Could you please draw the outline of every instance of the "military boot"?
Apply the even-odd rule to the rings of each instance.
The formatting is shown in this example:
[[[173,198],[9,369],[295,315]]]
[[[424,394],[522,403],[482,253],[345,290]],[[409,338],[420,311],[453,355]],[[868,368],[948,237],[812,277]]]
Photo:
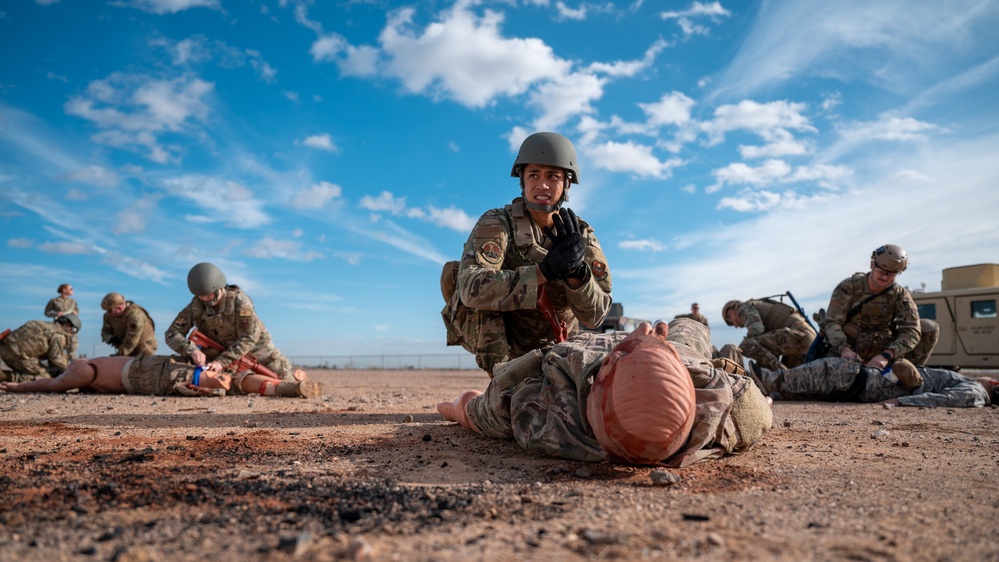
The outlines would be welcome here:
[[[323,392],[323,387],[321,383],[312,381],[299,381],[295,382],[287,381],[278,382],[275,389],[276,396],[283,397],[299,397],[312,398],[321,396]]]
[[[912,390],[920,387],[923,383],[923,379],[920,373],[913,363],[906,359],[899,359],[894,362],[891,369],[898,379],[900,385],[903,389]]]

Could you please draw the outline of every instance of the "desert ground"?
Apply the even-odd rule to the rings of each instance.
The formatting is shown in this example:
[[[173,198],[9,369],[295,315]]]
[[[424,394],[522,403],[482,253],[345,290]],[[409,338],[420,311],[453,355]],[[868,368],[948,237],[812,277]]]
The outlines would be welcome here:
[[[747,453],[678,469],[570,462],[531,454],[511,442],[486,439],[441,419],[434,406],[466,389],[484,389],[489,379],[479,371],[396,370],[392,371],[309,370],[310,377],[326,385],[322,398],[298,399],[239,396],[200,398],[71,394],[0,394],[0,560],[224,561],[229,560],[412,560],[419,561],[530,560],[813,560],[890,561],[999,560],[999,408],[965,409],[885,408],[881,405],[776,402],[774,429]]]

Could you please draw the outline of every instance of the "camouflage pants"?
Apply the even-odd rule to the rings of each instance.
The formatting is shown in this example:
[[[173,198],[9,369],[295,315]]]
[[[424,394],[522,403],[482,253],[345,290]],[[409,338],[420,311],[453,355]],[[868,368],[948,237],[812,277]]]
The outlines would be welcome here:
[[[779,399],[791,400],[798,399],[837,400],[853,402],[870,403],[891,399],[910,394],[910,392],[881,376],[878,369],[866,367],[856,361],[831,357],[810,362],[792,369],[760,369],[759,378],[769,394],[776,394]]]
[[[915,347],[909,352],[903,356],[915,365],[925,365],[939,339],[940,335],[939,325],[934,321],[927,319],[920,319],[921,338]]]
[[[762,367],[770,369],[788,368],[797,366],[803,363],[809,348],[815,336],[811,332],[789,328],[783,328],[745,339],[739,344],[743,354],[757,361]]]
[[[9,382],[22,382],[44,378],[51,378],[52,374],[36,357],[25,357],[15,348],[0,342],[0,357],[12,372],[10,375],[1,375]]]

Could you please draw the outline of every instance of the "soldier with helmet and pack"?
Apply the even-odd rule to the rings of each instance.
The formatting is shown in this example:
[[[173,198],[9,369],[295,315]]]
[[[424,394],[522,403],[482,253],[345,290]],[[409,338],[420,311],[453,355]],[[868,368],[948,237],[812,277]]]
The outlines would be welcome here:
[[[128,301],[119,293],[113,292],[108,294],[103,298],[101,306],[105,311],[101,333],[101,340],[116,349],[115,355],[127,356],[154,355],[157,348],[154,321],[145,309],[132,301]]]
[[[749,300],[745,302],[734,300],[729,301],[723,306],[722,317],[727,325],[735,327],[747,327],[747,334],[738,347],[742,355],[754,359],[762,366],[768,369],[775,369],[795,367],[805,362],[806,355],[811,344],[816,337],[816,333],[805,317],[790,305],[769,298]],[[719,355],[739,362],[732,345],[726,345],[719,351]]]
[[[510,174],[520,179],[521,195],[504,207],[487,211],[477,222],[465,244],[461,260],[446,263],[441,277],[442,291],[446,305],[442,312],[447,331],[447,345],[461,345],[476,356],[477,365],[491,375],[496,365],[537,349],[547,349],[579,332],[580,323],[589,327],[599,326],[611,306],[611,276],[606,259],[592,228],[566,207],[570,185],[579,183],[579,170],[575,148],[569,139],[556,133],[534,133],[523,141]]]
[[[186,307],[178,314],[165,333],[165,340],[169,347],[182,356],[189,357],[194,363],[213,371],[224,371],[241,358],[250,353],[263,365],[288,381],[304,379],[304,372],[293,369],[292,363],[272,343],[270,334],[255,312],[252,300],[237,285],[228,285],[224,273],[212,263],[200,263],[192,267],[188,275],[188,286],[194,297]],[[201,349],[189,341],[187,337],[192,328],[196,328],[205,335],[225,348],[222,352],[209,348]],[[234,377],[233,383],[238,387],[241,382]]]
[[[820,344],[826,344],[829,348],[817,356],[846,358],[883,370],[896,360],[904,358],[918,366],[926,363],[939,337],[939,327],[934,321],[919,318],[917,307],[907,289],[895,283],[896,277],[907,268],[908,260],[905,250],[896,245],[888,244],[879,247],[872,253],[869,272],[856,274],[840,283],[833,291],[828,308],[814,315],[820,326]]]
[[[0,357],[13,372],[9,374],[0,374],[0,380],[18,382],[50,377],[66,369],[71,359],[68,353],[71,338],[77,334],[82,324],[76,314],[67,313],[59,316],[52,322],[33,320],[14,330],[7,330],[0,334]],[[43,366],[42,360],[47,361]]]

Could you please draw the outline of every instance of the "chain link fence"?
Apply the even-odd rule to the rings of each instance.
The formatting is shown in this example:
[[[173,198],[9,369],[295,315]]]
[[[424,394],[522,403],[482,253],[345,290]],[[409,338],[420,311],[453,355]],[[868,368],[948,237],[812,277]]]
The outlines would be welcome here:
[[[384,354],[380,355],[304,355],[288,356],[295,366],[305,368],[330,369],[344,369],[359,370],[363,369],[380,370],[413,370],[418,369],[451,370],[478,369],[473,356],[469,354],[423,354],[399,355]]]

